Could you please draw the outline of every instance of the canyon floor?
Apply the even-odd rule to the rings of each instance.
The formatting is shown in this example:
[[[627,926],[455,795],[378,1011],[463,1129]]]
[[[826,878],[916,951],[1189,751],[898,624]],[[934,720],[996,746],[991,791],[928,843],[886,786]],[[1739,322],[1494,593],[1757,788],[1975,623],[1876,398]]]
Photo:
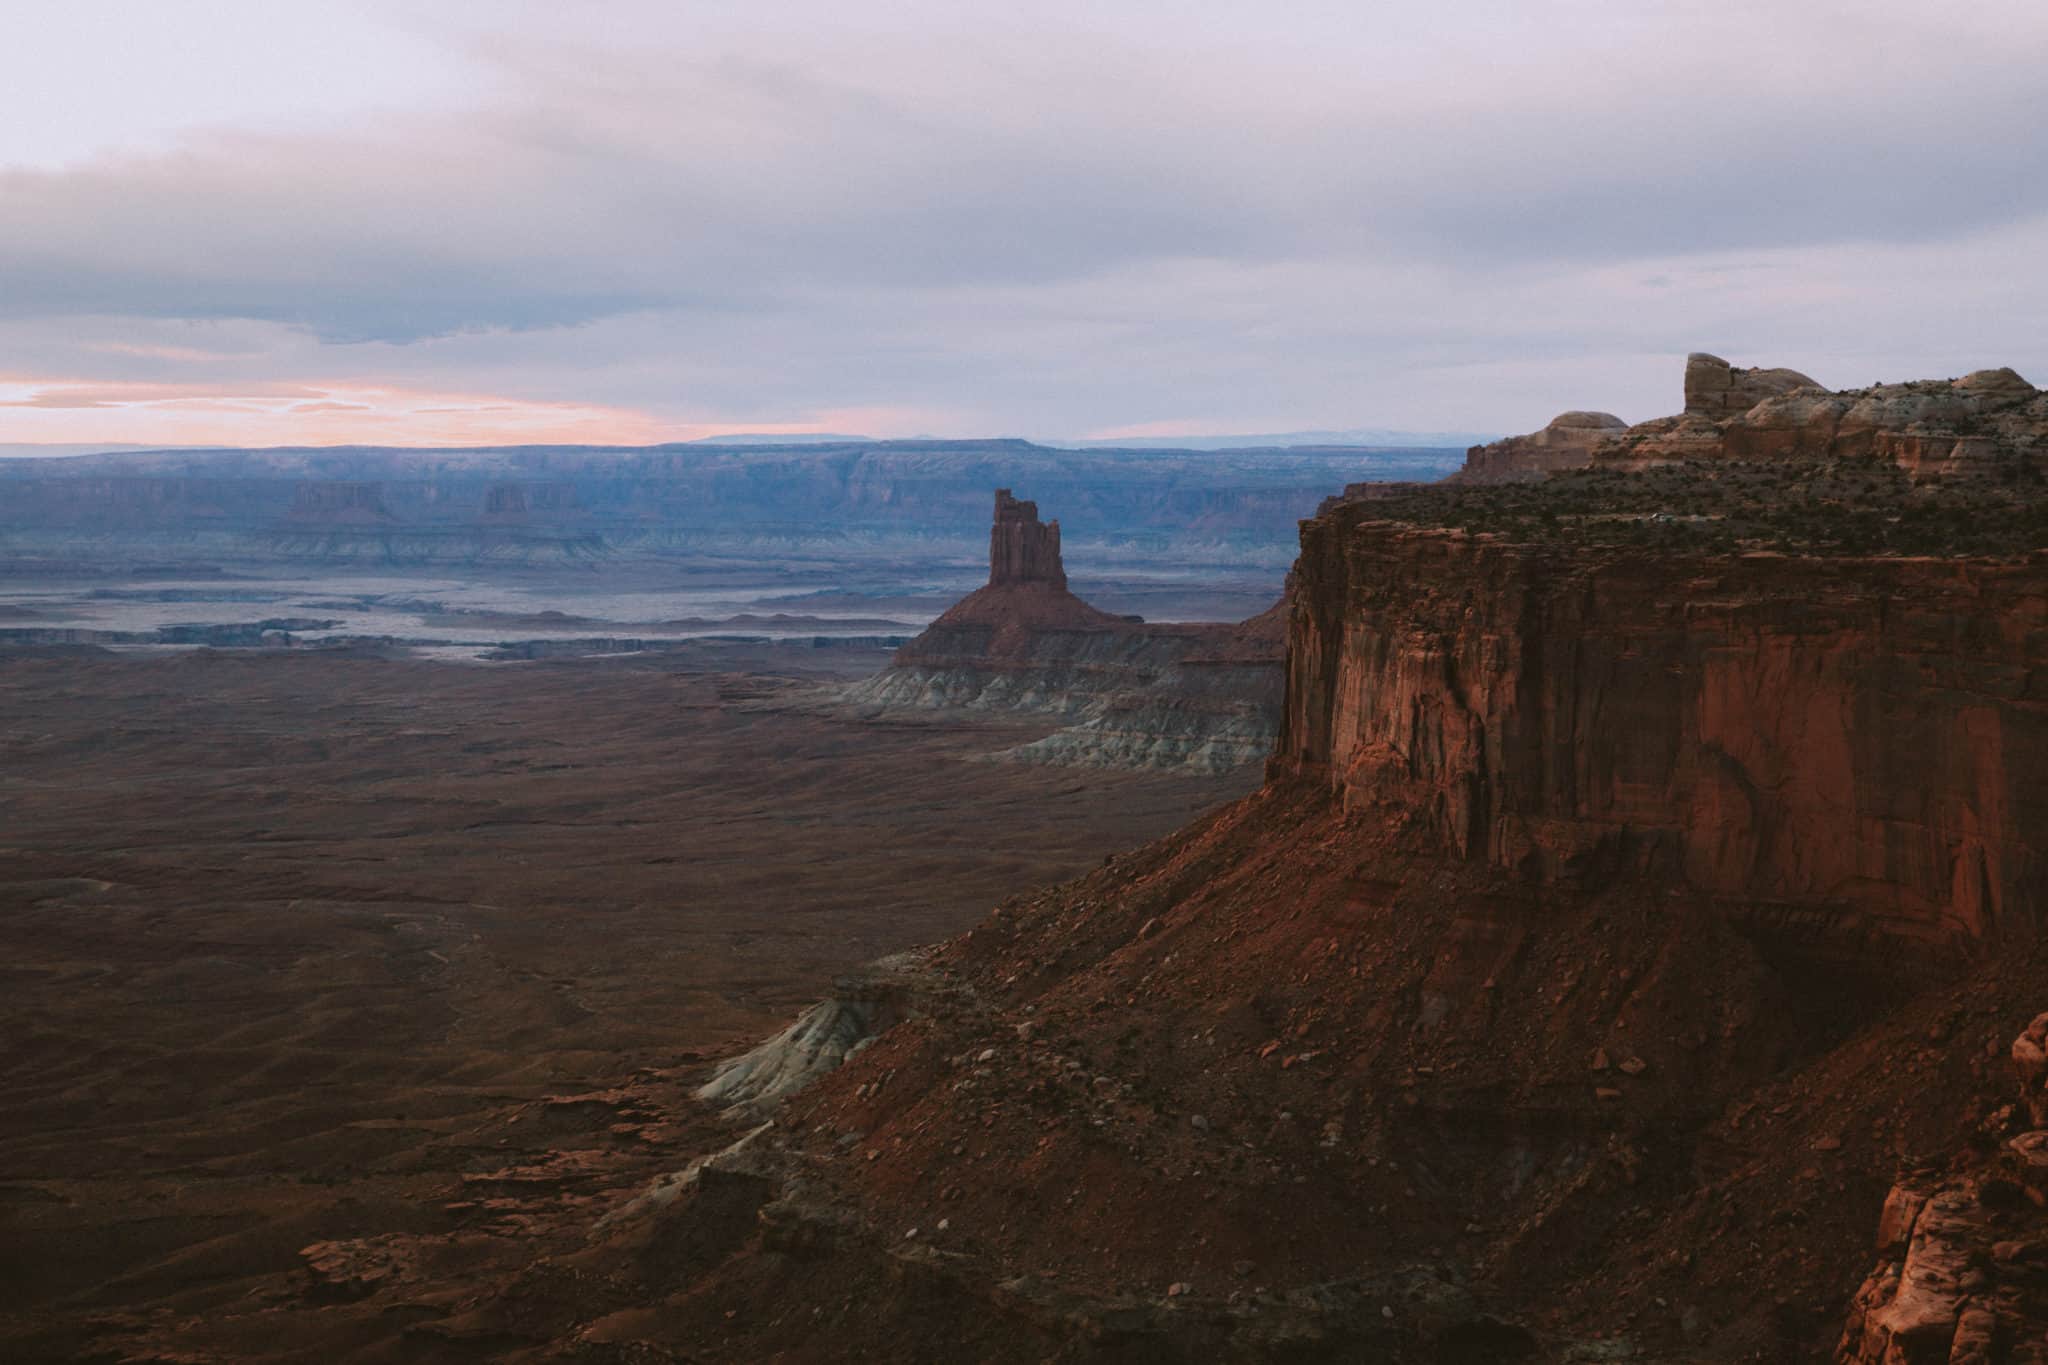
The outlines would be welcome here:
[[[511,1338],[462,1316],[483,1285],[548,1275],[604,1212],[731,1133],[688,1093],[715,1061],[774,1031],[856,963],[963,931],[1005,896],[1076,875],[1250,788],[1256,773],[1209,779],[977,762],[1046,730],[952,720],[896,726],[853,722],[796,704],[817,683],[878,668],[882,652],[708,648],[653,656],[476,667],[323,650],[128,654],[69,648],[0,655],[0,1074],[0,1355],[12,1361],[498,1359]],[[602,1285],[532,1283],[527,1312],[567,1295],[585,1316]]]

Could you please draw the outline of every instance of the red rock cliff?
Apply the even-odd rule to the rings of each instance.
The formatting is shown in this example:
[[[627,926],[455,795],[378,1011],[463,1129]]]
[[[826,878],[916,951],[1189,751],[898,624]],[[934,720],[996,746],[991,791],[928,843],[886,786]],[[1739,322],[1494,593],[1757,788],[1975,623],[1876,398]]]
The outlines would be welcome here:
[[[1305,522],[1278,765],[1327,779],[1352,807],[1384,802],[1405,808],[1457,855],[1545,881],[1641,869],[1836,944],[1882,936],[1953,945],[2038,936],[2048,898],[2048,560],[1843,559],[1762,554],[1687,558],[1493,538],[1379,522],[1354,503]]]

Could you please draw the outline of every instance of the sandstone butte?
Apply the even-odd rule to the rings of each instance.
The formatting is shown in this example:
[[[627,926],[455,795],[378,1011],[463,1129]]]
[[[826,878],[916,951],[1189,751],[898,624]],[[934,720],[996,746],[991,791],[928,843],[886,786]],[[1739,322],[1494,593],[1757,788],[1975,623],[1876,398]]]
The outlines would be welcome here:
[[[1070,884],[1013,897],[956,940],[900,957],[723,1072],[702,1093],[734,1099],[735,1142],[605,1220],[574,1272],[604,1291],[587,1311],[505,1297],[477,1313],[492,1330],[590,1359],[661,1359],[649,1342],[720,1343],[720,1358],[1132,1361],[1837,1361],[1845,1365],[2048,1362],[2048,559],[2039,396],[2007,372],[1845,396],[1699,359],[1688,370],[1688,413],[1648,431],[1577,417],[1539,452],[1588,443],[1592,459],[1536,478],[1348,490],[1307,521],[1289,602],[1282,728],[1261,789]],[[945,655],[1000,662],[1005,601],[1075,634],[1123,630],[1064,595],[1052,527],[999,502],[991,583],[939,624],[977,634]]]
[[[1052,717],[1063,723],[1060,731],[1008,751],[1017,760],[1100,766],[1179,768],[1220,771],[1265,759],[1278,724],[1285,623],[1282,603],[1242,623],[1151,623],[1098,610],[1068,589],[1058,521],[1040,522],[1036,504],[996,490],[987,584],[956,603],[898,652],[889,669],[845,692],[854,708],[871,712],[963,708]]]

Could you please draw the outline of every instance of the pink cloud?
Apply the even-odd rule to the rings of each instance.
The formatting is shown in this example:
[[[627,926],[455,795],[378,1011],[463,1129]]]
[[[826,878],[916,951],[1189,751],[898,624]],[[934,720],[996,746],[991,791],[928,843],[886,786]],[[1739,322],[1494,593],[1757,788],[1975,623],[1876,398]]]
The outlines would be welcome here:
[[[682,423],[629,407],[335,381],[331,383],[99,383],[14,375],[0,377],[0,407],[17,411],[7,424],[10,439],[34,442],[261,445],[373,444],[439,446],[522,444],[645,444],[694,439],[745,430],[796,434],[848,427],[826,423]]]

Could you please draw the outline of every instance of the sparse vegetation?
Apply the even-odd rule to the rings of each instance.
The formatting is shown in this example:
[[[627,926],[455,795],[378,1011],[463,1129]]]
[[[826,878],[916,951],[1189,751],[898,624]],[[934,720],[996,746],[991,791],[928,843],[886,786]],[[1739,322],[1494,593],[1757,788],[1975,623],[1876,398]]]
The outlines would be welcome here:
[[[1562,472],[1540,482],[1473,486],[1395,485],[1361,490],[1351,505],[1358,518],[1462,530],[1520,541],[1558,541],[1693,553],[1774,550],[1845,556],[2017,556],[2048,549],[2048,483],[2021,466],[2005,478],[1916,483],[1894,466],[1873,460],[1824,463],[1790,462],[1683,463],[1634,471],[1591,469]]]

